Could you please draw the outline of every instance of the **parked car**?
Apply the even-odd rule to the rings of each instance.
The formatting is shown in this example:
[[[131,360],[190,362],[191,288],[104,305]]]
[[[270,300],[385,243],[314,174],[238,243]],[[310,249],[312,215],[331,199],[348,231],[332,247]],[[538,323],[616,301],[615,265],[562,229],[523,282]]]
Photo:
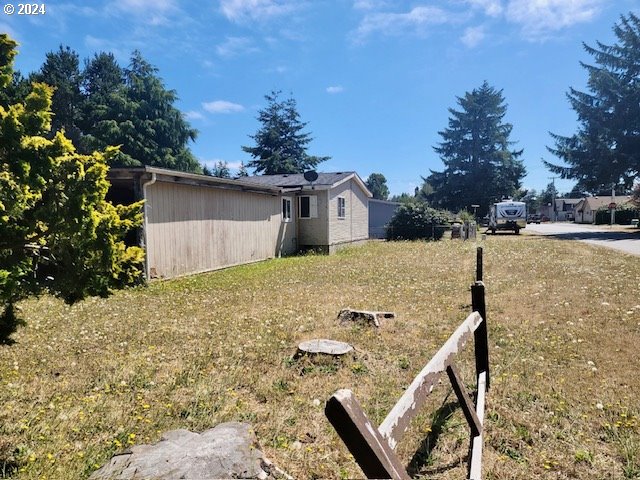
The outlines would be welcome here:
[[[540,224],[541,222],[541,216],[537,214],[530,214],[527,219],[527,223],[533,223]]]

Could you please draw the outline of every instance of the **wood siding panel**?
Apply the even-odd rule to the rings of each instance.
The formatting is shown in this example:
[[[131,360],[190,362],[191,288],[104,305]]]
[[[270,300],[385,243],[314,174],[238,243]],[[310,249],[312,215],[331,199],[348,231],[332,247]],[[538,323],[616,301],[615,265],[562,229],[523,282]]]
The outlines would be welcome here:
[[[369,221],[368,216],[368,198],[362,190],[353,180],[349,181],[337,186],[331,190],[330,196],[329,215],[330,245],[363,240],[368,238]],[[346,202],[345,207],[345,218],[338,218],[338,197],[344,197]]]
[[[167,278],[261,260],[296,252],[296,219],[286,223],[281,220],[281,197],[219,188],[157,182],[147,188],[148,221],[146,230],[150,273],[152,277]]]
[[[298,242],[301,247],[306,246],[325,246],[329,244],[329,237],[327,216],[328,196],[328,191],[318,190],[313,191],[303,191],[300,196],[317,195],[317,218],[299,218],[299,240]],[[295,197],[296,207],[296,214],[299,215],[299,197]]]

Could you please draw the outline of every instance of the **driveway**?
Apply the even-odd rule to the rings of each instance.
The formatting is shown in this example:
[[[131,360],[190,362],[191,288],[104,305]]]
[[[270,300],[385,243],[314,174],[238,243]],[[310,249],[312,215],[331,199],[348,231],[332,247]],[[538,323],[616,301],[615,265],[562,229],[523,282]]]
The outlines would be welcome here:
[[[640,229],[623,226],[586,225],[558,222],[556,223],[528,224],[524,231],[530,234],[552,236],[560,239],[577,240],[592,244],[606,247],[637,255],[640,255]]]

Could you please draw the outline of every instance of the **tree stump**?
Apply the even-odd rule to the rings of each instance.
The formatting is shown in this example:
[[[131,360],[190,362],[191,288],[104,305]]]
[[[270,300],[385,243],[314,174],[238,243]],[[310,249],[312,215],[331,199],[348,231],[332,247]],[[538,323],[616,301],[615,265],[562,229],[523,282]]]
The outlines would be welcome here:
[[[350,344],[342,342],[326,339],[314,339],[302,342],[298,346],[298,351],[295,357],[299,357],[305,355],[314,355],[321,354],[335,356],[340,356],[348,353],[354,350]]]
[[[368,322],[373,323],[376,327],[380,327],[380,321],[383,319],[395,318],[395,313],[391,312],[368,311],[360,310],[347,309],[340,310],[337,317],[340,322],[364,320]]]

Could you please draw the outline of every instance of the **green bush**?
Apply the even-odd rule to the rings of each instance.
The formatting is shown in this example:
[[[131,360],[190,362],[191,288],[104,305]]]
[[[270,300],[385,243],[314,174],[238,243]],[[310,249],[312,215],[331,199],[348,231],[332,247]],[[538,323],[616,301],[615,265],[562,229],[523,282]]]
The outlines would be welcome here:
[[[388,240],[406,240],[425,239],[440,240],[449,224],[449,219],[447,213],[443,211],[434,209],[420,203],[408,203],[400,206],[387,226],[386,235]]]
[[[615,210],[615,223],[621,225],[630,225],[633,218],[640,218],[640,209],[625,204]],[[610,211],[607,207],[597,210],[595,224],[609,224],[611,219]]]

